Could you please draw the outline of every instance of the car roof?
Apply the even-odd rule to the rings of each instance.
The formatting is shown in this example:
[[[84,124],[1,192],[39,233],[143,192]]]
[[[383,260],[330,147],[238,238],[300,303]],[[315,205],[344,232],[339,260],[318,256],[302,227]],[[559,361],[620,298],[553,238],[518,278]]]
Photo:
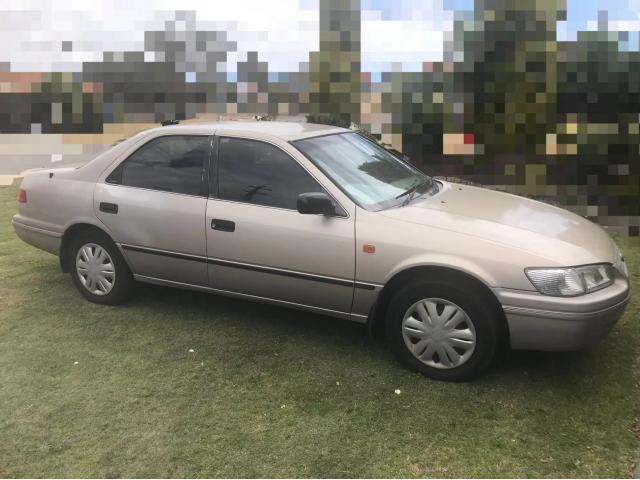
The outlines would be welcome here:
[[[158,129],[165,132],[172,131],[190,133],[195,130],[202,131],[215,131],[216,135],[233,134],[240,135],[244,134],[262,137],[274,137],[286,141],[293,141],[313,137],[332,134],[350,132],[351,130],[333,126],[309,123],[276,121],[228,121],[226,122],[192,123],[180,125],[174,125],[162,127]]]

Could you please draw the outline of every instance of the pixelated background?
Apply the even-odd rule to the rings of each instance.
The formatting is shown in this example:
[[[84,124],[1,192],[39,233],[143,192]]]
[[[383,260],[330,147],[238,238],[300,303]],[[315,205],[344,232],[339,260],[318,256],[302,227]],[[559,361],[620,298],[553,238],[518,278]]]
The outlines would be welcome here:
[[[16,174],[35,167],[81,163],[119,139],[164,120],[269,119],[324,122],[361,127],[409,157],[427,173],[470,181],[559,204],[630,236],[640,236],[640,0],[186,0],[153,0],[135,3],[128,0],[4,0],[0,5],[0,181],[11,181]]]

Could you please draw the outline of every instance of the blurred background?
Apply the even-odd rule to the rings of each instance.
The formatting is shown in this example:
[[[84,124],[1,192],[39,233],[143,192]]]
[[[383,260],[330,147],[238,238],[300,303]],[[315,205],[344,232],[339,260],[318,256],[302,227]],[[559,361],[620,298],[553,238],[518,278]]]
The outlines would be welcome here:
[[[233,0],[151,0],[143,2],[124,0],[4,0],[0,6],[0,182],[10,183],[16,175],[32,168],[80,164],[120,139],[165,120],[277,120],[331,123],[366,130],[381,142],[407,154],[426,173],[481,184],[561,205],[623,234],[638,237],[640,229],[640,0]]]

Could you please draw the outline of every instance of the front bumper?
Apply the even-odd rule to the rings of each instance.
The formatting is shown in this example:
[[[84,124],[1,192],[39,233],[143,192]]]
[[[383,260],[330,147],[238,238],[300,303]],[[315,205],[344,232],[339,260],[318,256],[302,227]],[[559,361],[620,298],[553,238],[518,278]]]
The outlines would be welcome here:
[[[503,307],[509,327],[511,348],[515,349],[553,351],[565,351],[585,349],[591,346],[607,334],[622,315],[629,300],[629,285],[626,278],[619,276],[611,286],[592,293],[576,297],[553,297],[542,295],[536,292],[495,289],[495,293]]]

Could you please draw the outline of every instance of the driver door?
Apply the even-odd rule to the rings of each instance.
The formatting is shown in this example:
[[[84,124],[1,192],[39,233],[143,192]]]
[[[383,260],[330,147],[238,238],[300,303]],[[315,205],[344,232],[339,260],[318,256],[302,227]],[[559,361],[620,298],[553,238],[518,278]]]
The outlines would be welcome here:
[[[310,215],[300,214],[296,209],[297,197],[300,193],[326,191],[316,179],[295,159],[281,147],[267,142],[248,138],[225,136],[216,140],[217,156],[210,197],[206,206],[207,252],[209,267],[209,283],[212,288],[345,314],[350,313],[353,295],[355,262],[354,241],[354,218],[335,201],[340,214],[336,216]]]

